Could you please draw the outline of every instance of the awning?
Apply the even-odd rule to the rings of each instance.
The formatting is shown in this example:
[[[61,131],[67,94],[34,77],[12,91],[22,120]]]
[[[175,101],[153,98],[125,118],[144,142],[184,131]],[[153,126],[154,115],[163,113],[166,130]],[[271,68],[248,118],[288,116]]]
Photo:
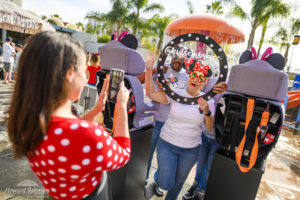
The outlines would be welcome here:
[[[0,28],[23,33],[32,34],[42,31],[55,31],[55,30],[51,25],[46,22],[44,22],[41,18],[30,13],[24,10],[20,7],[14,3],[9,0],[0,0]]]

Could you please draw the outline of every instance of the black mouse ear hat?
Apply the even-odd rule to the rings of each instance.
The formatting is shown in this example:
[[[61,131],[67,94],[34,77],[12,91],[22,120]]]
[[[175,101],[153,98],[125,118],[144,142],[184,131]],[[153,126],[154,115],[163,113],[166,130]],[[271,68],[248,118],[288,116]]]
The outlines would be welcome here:
[[[264,60],[270,64],[275,68],[279,70],[282,70],[283,69],[285,65],[285,61],[282,55],[278,53],[272,53],[272,47],[267,48],[266,50],[261,57],[261,60]]]
[[[122,44],[129,48],[136,50],[138,46],[138,41],[136,37],[132,34],[126,34],[120,41]]]
[[[272,47],[270,47],[265,50],[266,51],[262,54],[261,59],[267,62],[273,66],[275,68],[279,70],[281,70],[283,69],[285,65],[285,61],[282,55],[278,53],[272,53]],[[250,47],[252,48],[243,52],[239,60],[239,63],[242,64],[254,59],[258,59],[255,48],[254,47]]]

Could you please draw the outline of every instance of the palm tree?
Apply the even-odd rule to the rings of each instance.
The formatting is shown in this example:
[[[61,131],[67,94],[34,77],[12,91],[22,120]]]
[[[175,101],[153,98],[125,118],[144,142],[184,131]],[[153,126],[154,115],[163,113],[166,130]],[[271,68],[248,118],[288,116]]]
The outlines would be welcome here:
[[[272,9],[267,9],[274,5],[278,4],[282,4],[280,0],[251,0],[251,11],[249,15],[246,11],[245,11],[236,3],[234,3],[234,6],[230,13],[233,16],[235,16],[243,20],[249,20],[251,24],[251,29],[247,46],[248,49],[253,45],[255,32],[258,27],[266,20],[266,18],[270,16],[270,10],[272,13]]]
[[[114,27],[117,31],[118,36],[119,35],[121,28],[124,27],[125,24],[127,24],[129,19],[128,18],[129,12],[128,5],[122,0],[112,0],[113,4],[112,9],[111,11],[107,13],[103,13],[96,11],[92,11],[87,14],[85,18],[89,19],[93,19],[99,22],[106,22],[109,28],[109,32],[111,35],[114,29]]]
[[[215,2],[211,2],[211,4],[206,5],[206,11],[207,9],[206,13],[209,13],[218,15],[222,15],[223,13],[222,8],[223,10],[222,4],[221,6],[222,2],[223,1],[213,1]]]
[[[90,23],[89,23],[87,24],[86,24],[85,28],[84,28],[86,33],[94,34],[95,32],[94,26]]]
[[[272,18],[284,16],[285,17],[289,15],[290,10],[290,6],[279,1],[270,0],[270,3],[268,7],[265,12],[265,17],[261,20],[263,21],[261,25],[262,25],[262,31],[260,40],[259,45],[258,52],[258,56],[260,53],[260,52],[264,39],[268,24],[268,21]]]
[[[157,35],[159,39],[158,42],[157,47],[157,51],[156,53],[158,54],[161,48],[162,43],[164,34],[164,31],[167,25],[176,18],[179,16],[175,14],[172,14],[168,16],[160,17],[160,15],[158,14],[156,14],[150,19],[152,23],[151,24],[153,32]]]
[[[291,40],[294,36],[295,35],[299,32],[300,28],[300,18],[291,18],[293,19],[289,20],[289,23],[285,23],[284,25],[280,24],[280,26],[278,30],[276,31],[274,35],[269,42],[280,47],[280,51],[283,51],[281,50],[285,49],[284,57],[286,64],[288,61],[288,56],[289,50],[291,46],[292,45]]]
[[[164,11],[164,7],[160,4],[152,3],[154,4],[148,4],[148,0],[129,0],[128,3],[128,4],[131,8],[131,9],[135,10],[134,12],[130,14],[130,17],[129,17],[132,22],[133,28],[133,33],[135,36],[138,30],[139,28],[140,30],[141,22],[140,17],[141,13],[145,13],[155,11]]]

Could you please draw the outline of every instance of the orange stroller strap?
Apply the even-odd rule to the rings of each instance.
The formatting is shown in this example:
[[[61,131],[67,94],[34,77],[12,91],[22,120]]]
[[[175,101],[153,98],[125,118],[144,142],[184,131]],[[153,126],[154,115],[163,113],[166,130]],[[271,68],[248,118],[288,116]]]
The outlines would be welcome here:
[[[250,120],[251,120],[254,108],[254,99],[248,99],[247,107],[246,120],[245,133],[241,142],[239,146],[238,147],[236,154],[236,160],[241,172],[248,172],[255,164],[257,157],[259,145],[258,142],[258,135],[261,131],[263,128],[265,132],[266,131],[268,122],[269,120],[270,113],[269,112],[269,106],[267,106],[267,108],[262,114],[261,120],[260,122],[260,126],[257,127],[256,132],[254,144],[252,148],[251,154],[250,156],[249,165],[248,167],[244,167],[240,165],[242,155],[245,143],[246,137],[246,133]]]
[[[236,152],[236,161],[239,167],[241,172],[247,172],[252,168],[255,162],[257,155],[257,151],[256,149],[256,153],[255,157],[254,159],[254,155],[255,153],[252,151],[255,151],[254,148],[255,144],[253,147],[250,158],[249,167],[247,168],[240,165],[241,159],[243,152],[246,139],[246,131],[248,127],[250,120],[251,120],[254,108],[254,104],[255,100],[249,98],[247,102],[246,120],[245,125],[245,132],[243,137],[240,143]],[[254,160],[255,158],[254,163],[252,163],[253,158]],[[256,137],[255,142],[257,139]]]

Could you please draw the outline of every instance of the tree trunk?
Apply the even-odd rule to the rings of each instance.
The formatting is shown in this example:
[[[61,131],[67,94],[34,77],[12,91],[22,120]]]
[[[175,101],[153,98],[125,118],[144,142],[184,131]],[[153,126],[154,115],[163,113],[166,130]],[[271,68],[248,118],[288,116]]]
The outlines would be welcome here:
[[[119,22],[117,25],[117,35],[115,37],[117,40],[120,34],[121,24]]]
[[[247,49],[251,49],[249,48],[253,46],[254,38],[256,27],[252,26],[248,41],[247,48]]]
[[[267,21],[263,23],[262,31],[260,40],[259,45],[257,56],[258,55],[259,57],[260,53],[260,52],[264,39],[267,27],[268,19]]]
[[[156,55],[158,55],[160,51],[162,43],[162,38],[159,38],[159,39],[157,47]]]
[[[284,59],[287,66],[288,58],[288,54],[290,46],[290,44],[288,44],[286,50],[284,54]]]
[[[141,9],[137,8],[137,13],[134,25],[133,34],[133,35],[137,36],[136,35],[138,28],[138,22],[139,18],[140,10]]]
[[[112,24],[110,26],[109,24],[108,33],[110,35],[112,35],[114,32],[114,28]]]
[[[249,48],[253,45],[255,33],[257,26],[257,19],[255,19],[251,25],[251,31],[249,37],[247,48],[247,49],[251,49]]]

